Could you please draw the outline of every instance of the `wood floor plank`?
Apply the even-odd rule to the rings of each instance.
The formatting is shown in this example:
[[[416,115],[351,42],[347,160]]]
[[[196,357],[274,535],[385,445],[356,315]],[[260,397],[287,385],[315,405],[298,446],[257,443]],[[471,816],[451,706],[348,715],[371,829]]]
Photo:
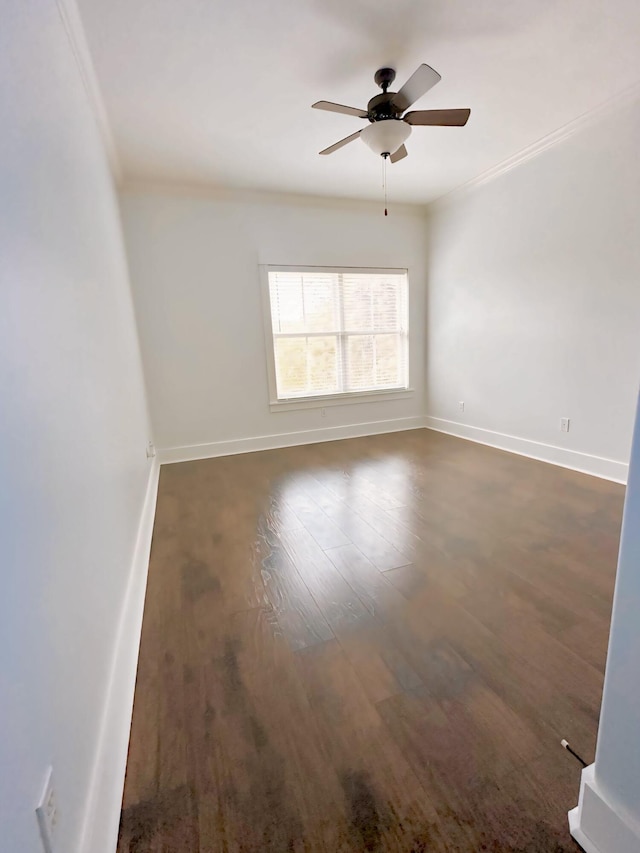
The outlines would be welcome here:
[[[467,688],[464,704],[457,698],[438,703],[407,695],[386,700],[378,708],[429,795],[438,815],[438,824],[452,850],[526,850],[563,852],[575,849],[566,831],[550,826],[547,820],[526,809],[531,806],[515,782],[517,775],[525,775],[531,750],[523,747],[523,739],[528,739],[528,733],[520,726],[515,731],[508,727],[519,720],[508,714],[495,695],[475,683],[474,688]]]
[[[330,515],[337,512],[337,507],[344,506],[359,516],[361,523],[364,522],[368,528],[361,528],[363,537],[373,530],[376,534],[376,542],[380,537],[393,548],[390,562],[388,558],[382,566],[373,559],[372,561],[383,570],[397,567],[420,559],[424,552],[423,542],[405,527],[396,524],[387,512],[372,502],[367,496],[349,491],[341,497],[322,482],[322,473],[314,470],[313,477],[323,492],[313,492],[314,496],[320,506]],[[371,559],[371,555],[354,538],[353,542]],[[384,545],[381,550],[385,552]]]
[[[438,667],[433,668],[432,661],[444,641],[457,653],[508,706],[523,718],[542,740],[548,739],[558,743],[563,737],[577,744],[587,759],[593,759],[599,707],[599,693],[593,689],[594,679],[601,680],[595,670],[575,671],[576,659],[560,653],[556,662],[541,652],[540,656],[527,659],[503,637],[499,636],[432,584],[413,598],[402,619],[394,620],[393,625],[397,640],[428,689],[434,671],[440,679]],[[580,679],[584,672],[588,680],[583,693]],[[447,680],[455,680],[452,673],[446,673]]]
[[[367,608],[373,613],[383,614],[391,608],[404,606],[404,599],[387,579],[368,559],[355,545],[350,544],[337,548],[330,549],[325,552],[333,564],[357,593]]]
[[[318,720],[323,746],[337,770],[346,800],[351,850],[429,849],[434,851],[446,849],[444,840],[440,835],[428,794],[423,789],[405,757],[394,741],[379,715],[362,690],[354,671],[336,641],[300,653],[301,673]]]
[[[256,558],[259,562],[261,574],[267,598],[277,616],[279,624],[287,636],[293,649],[298,649],[333,638],[334,634],[307,586],[293,564],[279,540],[275,541],[264,517],[259,520],[256,543]]]
[[[323,549],[332,548],[350,544],[350,539],[340,529],[318,506],[313,500],[301,490],[290,490],[286,496],[286,502],[293,510],[308,531]]]
[[[358,677],[369,699],[374,703],[407,690],[422,686],[422,679],[383,621],[377,615],[367,614],[367,618],[351,625],[341,625],[336,633],[339,642]]]
[[[410,558],[381,535],[358,513],[344,504],[336,503],[324,509],[326,513],[345,534],[349,539],[373,564],[377,569],[384,570],[396,568],[411,562]]]
[[[199,725],[206,733],[198,738],[204,748],[197,754],[199,806],[200,850],[304,851],[312,841],[317,850],[340,850],[340,816],[345,824],[342,793],[336,773],[319,744],[315,718],[296,668],[293,654],[271,611],[259,608],[234,615],[228,622],[227,631],[215,656],[215,666],[207,666]]]
[[[558,745],[563,736],[590,762],[594,754],[624,489],[618,485],[427,430],[412,431],[163,466],[149,570],[118,853],[472,853],[574,853],[565,814],[578,798],[579,768]]]
[[[369,612],[355,591],[347,582],[324,552],[305,528],[297,531],[283,533],[281,539],[286,552],[314,599],[329,625],[336,634],[347,625],[359,623]]]

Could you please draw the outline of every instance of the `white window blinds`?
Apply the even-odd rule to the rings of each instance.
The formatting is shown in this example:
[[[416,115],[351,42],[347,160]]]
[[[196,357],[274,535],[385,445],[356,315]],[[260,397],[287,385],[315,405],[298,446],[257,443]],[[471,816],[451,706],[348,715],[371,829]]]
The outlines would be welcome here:
[[[407,276],[405,272],[295,271],[270,271],[268,275],[277,395],[277,400],[408,388],[407,296]]]

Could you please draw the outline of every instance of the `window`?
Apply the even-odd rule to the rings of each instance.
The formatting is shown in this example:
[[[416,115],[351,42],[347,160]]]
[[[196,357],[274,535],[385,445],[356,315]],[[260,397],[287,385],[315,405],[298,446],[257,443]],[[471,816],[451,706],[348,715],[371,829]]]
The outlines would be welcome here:
[[[272,403],[339,397],[408,390],[408,315],[406,270],[362,270],[327,268],[269,268],[267,269],[270,318],[269,337],[272,350],[270,354]]]

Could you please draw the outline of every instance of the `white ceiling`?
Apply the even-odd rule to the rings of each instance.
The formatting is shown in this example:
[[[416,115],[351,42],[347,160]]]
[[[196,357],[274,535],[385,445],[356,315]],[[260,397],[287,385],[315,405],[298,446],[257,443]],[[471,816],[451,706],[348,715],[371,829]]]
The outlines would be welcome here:
[[[320,98],[362,108],[379,91],[372,80],[376,69],[387,64],[397,69],[396,90],[422,61],[440,71],[443,80],[417,103],[413,109],[471,107],[471,119],[465,128],[415,128],[407,144],[411,156],[389,168],[390,199],[424,203],[454,189],[640,81],[640,2],[633,0],[282,0],[77,0],[126,179],[244,187],[290,192],[379,199],[381,162],[360,140],[327,157],[319,157],[317,151],[362,127],[363,120],[309,109]]]

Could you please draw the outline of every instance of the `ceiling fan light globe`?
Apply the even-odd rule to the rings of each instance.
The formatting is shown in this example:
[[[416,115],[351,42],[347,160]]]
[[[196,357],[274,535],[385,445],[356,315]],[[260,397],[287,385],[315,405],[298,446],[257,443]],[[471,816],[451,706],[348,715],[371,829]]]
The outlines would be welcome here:
[[[394,154],[411,134],[411,127],[402,120],[394,119],[383,119],[370,124],[361,131],[360,138],[377,155]]]

